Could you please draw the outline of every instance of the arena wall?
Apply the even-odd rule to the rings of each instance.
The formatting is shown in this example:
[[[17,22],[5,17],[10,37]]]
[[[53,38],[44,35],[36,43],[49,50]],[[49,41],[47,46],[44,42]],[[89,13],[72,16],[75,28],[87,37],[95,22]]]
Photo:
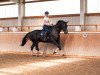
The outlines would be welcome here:
[[[94,33],[88,34],[87,33],[87,37],[83,37],[83,34],[72,34],[70,33],[66,35],[62,33],[61,34],[61,45],[63,52],[67,55],[72,55],[87,56],[100,56],[100,37],[99,33],[93,34]],[[17,33],[13,32],[6,33],[8,32],[4,33],[0,33],[0,52],[27,52],[25,53],[30,52],[30,47],[32,43],[29,41],[28,40],[27,44],[23,47],[20,46],[22,38],[23,38],[26,33],[22,32],[18,33],[20,32]],[[46,50],[48,54],[52,54],[54,50],[56,50],[57,47],[56,46],[52,44],[40,43],[39,45],[40,51],[42,54],[44,50]],[[36,53],[36,50],[33,51]]]

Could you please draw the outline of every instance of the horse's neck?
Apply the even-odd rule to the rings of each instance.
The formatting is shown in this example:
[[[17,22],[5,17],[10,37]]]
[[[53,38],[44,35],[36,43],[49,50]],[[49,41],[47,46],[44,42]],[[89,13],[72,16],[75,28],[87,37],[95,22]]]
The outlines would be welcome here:
[[[55,26],[57,25],[53,26],[51,30],[51,34],[57,38],[60,37],[60,33],[61,29],[57,26]]]
[[[61,31],[61,27],[60,29],[59,25],[55,25],[55,27],[58,33],[62,32]]]

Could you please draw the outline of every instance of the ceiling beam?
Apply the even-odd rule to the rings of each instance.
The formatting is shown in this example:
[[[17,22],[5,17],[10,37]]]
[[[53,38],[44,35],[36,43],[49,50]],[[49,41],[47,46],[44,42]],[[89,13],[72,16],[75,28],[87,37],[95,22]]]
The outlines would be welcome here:
[[[0,0],[0,2],[8,2],[10,0]]]
[[[0,2],[10,2],[10,1],[15,3],[19,3],[19,1],[22,2],[26,2],[24,1],[26,0],[0,0]],[[27,2],[35,2],[48,1],[56,1],[54,0],[33,0],[31,1],[26,1]]]
[[[19,3],[20,0],[8,0],[14,2],[15,3]]]
[[[50,1],[58,1],[56,0],[35,0],[31,1],[25,1],[25,3],[27,3],[38,2]]]

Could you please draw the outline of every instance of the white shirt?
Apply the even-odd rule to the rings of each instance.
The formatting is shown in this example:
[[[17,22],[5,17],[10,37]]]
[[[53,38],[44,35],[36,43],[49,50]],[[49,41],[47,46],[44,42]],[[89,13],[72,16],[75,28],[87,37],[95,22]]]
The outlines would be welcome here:
[[[49,21],[49,17],[46,17],[45,15],[44,20],[44,24],[46,25],[50,25]]]

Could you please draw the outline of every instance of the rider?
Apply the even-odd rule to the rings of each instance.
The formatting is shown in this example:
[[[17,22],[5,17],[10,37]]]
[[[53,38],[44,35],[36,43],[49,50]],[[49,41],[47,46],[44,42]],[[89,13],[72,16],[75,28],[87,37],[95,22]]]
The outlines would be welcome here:
[[[44,18],[43,21],[44,19],[44,24],[41,34],[43,37],[45,41],[47,37],[48,32],[49,34],[49,29],[51,25],[49,22],[50,22],[49,19],[49,12],[47,11],[43,14],[45,14]]]

